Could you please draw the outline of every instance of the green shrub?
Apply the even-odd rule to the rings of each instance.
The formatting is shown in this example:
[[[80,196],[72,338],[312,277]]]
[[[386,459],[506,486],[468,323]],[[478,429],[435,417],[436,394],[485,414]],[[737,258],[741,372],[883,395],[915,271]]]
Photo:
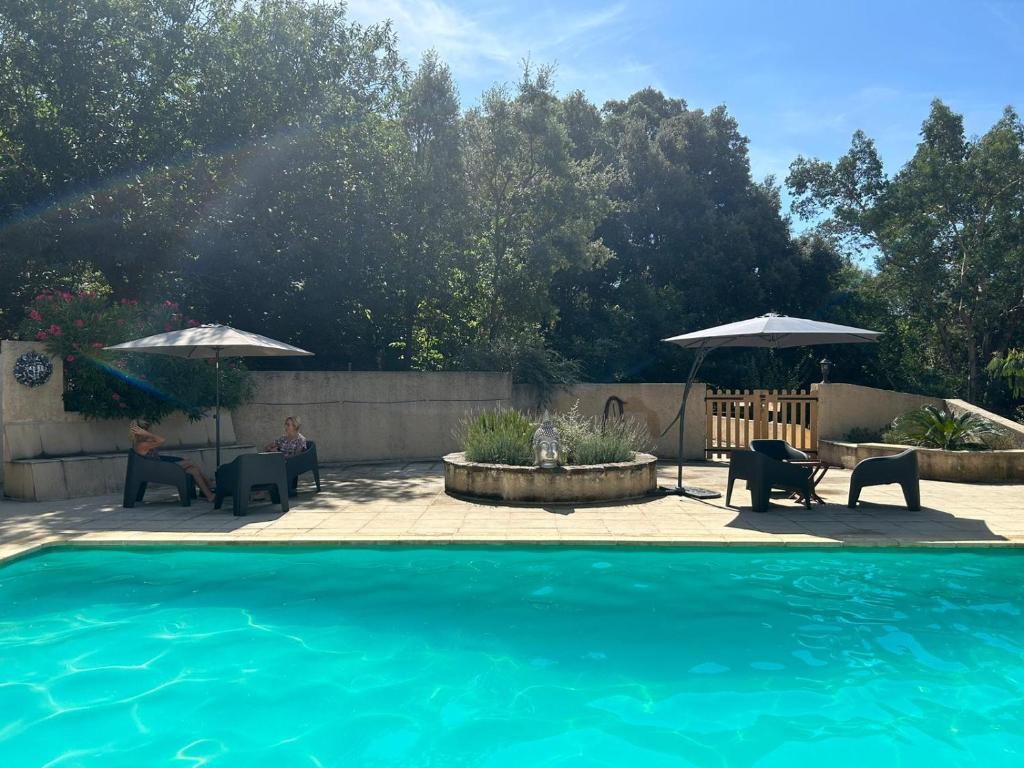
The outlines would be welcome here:
[[[536,426],[526,415],[519,411],[510,409],[484,412],[463,422],[461,432],[461,441],[467,460],[475,462],[524,466],[531,466],[535,463],[532,439]]]
[[[191,360],[156,354],[118,353],[106,351],[104,347],[148,335],[177,330],[199,324],[184,315],[176,304],[168,300],[157,304],[144,304],[126,299],[116,302],[91,292],[47,292],[35,297],[20,328],[22,338],[35,340],[43,344],[49,354],[64,360],[65,409],[98,419],[132,418],[157,422],[173,412],[183,412],[192,420],[198,419],[215,404],[216,380],[213,361]],[[221,405],[227,409],[235,408],[251,398],[253,387],[248,371],[237,359],[226,359],[221,365]]]
[[[524,387],[534,395],[538,409],[546,406],[558,391],[568,389],[579,381],[580,364],[547,347],[540,336],[526,332],[520,334],[471,345],[464,349],[458,362],[458,367],[464,370],[506,371],[510,373],[514,384]]]
[[[1000,377],[1006,380],[1006,384],[1015,397],[1024,397],[1024,349],[1010,349],[1005,356],[996,354],[987,366],[987,370],[992,377]]]
[[[948,450],[988,450],[991,443],[996,445],[1005,434],[995,424],[975,414],[965,413],[957,416],[929,405],[898,417],[884,435],[887,442]]]
[[[652,441],[645,422],[633,415],[604,422],[597,418],[590,418],[580,415],[578,400],[568,412],[555,415],[552,420],[559,432],[563,455],[562,463],[570,465],[584,465],[631,461],[637,452],[651,451]]]
[[[908,436],[900,432],[891,425],[881,432],[881,438],[880,442],[888,444],[903,445],[913,445],[909,441]]]
[[[645,422],[634,416],[628,416],[603,422],[599,419],[581,416],[578,401],[569,412],[552,415],[552,420],[559,432],[562,453],[561,460],[563,465],[587,465],[631,461],[636,453],[650,451],[653,444]],[[524,413],[514,410],[485,411],[462,422],[458,437],[468,460],[473,462],[528,466],[536,464],[532,440],[537,425]]]

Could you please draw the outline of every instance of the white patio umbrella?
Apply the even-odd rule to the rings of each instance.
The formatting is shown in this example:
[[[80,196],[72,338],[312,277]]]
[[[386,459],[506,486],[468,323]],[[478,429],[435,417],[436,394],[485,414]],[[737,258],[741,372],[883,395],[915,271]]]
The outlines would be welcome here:
[[[715,498],[721,494],[709,490],[684,486],[682,481],[683,445],[685,422],[685,407],[696,375],[707,354],[714,349],[729,347],[778,348],[849,343],[876,342],[881,332],[771,313],[757,317],[672,337],[662,340],[697,351],[684,388],[680,410],[676,417],[679,422],[677,473],[677,485],[672,492],[699,498]]]
[[[110,351],[162,354],[191,359],[214,359],[216,363],[216,409],[215,420],[216,442],[216,465],[220,466],[220,357],[254,357],[309,356],[313,353],[261,335],[218,324],[208,324],[150,336],[106,347]]]

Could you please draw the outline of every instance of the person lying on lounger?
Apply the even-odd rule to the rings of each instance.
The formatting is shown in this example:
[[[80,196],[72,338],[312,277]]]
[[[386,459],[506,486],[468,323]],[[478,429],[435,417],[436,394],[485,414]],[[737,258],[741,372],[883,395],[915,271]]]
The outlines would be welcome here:
[[[193,462],[182,457],[160,454],[158,448],[165,443],[165,438],[148,431],[150,424],[144,421],[139,421],[130,426],[133,443],[133,449],[135,453],[144,459],[177,463],[187,474],[191,475],[207,500],[214,501],[214,495],[211,489],[211,483],[204,475],[200,467]]]

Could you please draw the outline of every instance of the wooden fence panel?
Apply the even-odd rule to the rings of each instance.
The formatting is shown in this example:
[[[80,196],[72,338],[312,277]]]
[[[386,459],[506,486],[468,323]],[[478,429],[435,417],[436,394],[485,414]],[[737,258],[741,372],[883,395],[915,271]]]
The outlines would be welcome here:
[[[752,439],[783,439],[800,450],[816,456],[818,447],[817,396],[808,391],[766,390],[708,390],[705,399],[706,429],[706,454],[708,458],[727,456],[734,449],[747,447]]]

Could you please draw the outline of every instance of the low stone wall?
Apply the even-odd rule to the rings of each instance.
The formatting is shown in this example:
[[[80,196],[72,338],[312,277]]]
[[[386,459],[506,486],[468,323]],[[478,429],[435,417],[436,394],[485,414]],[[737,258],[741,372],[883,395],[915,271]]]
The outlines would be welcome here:
[[[634,415],[645,421],[653,441],[653,452],[661,459],[675,459],[678,454],[678,426],[674,424],[663,437],[662,432],[672,423],[678,413],[684,386],[680,383],[585,383],[557,393],[549,406],[551,411],[567,411],[578,401],[582,413],[587,416],[602,418],[611,397],[622,401],[622,412],[627,415]],[[684,455],[687,460],[703,460],[705,456],[705,394],[708,386],[700,382],[693,384],[687,404]],[[531,408],[535,405],[526,400],[522,405]]]
[[[130,447],[129,420],[104,420],[88,419],[80,413],[65,411],[63,403],[63,360],[52,358],[53,372],[49,380],[39,387],[29,388],[17,383],[12,373],[17,357],[27,351],[46,352],[39,343],[3,340],[0,344],[0,439],[4,463],[21,459],[56,457],[126,451]],[[167,439],[167,447],[214,445],[215,425],[212,416],[192,423],[178,413],[163,420],[155,430]],[[224,411],[221,420],[221,444],[233,444],[236,440],[231,414]]]
[[[917,447],[920,477],[924,479],[954,482],[1003,482],[1024,480],[1024,449],[985,451],[950,451]],[[906,450],[909,446],[878,443],[854,443],[838,441],[819,440],[819,459],[831,465],[852,469],[861,461],[870,457],[893,455]]]
[[[926,405],[933,405],[939,408],[946,408],[944,399],[844,383],[821,383],[812,385],[812,391],[818,395],[818,440],[844,440],[849,432],[854,428],[880,430],[887,426],[897,417]]]
[[[47,501],[119,493],[123,491],[126,474],[127,455],[127,451],[121,453],[53,458],[22,459],[6,464],[4,487],[5,496],[22,500]],[[164,449],[165,454],[182,456],[200,465],[208,477],[212,477],[216,468],[215,447]],[[254,445],[221,446],[221,463],[228,463],[241,454],[254,452]]]
[[[477,411],[512,406],[512,378],[506,373],[476,372],[395,372],[270,371],[252,373],[257,388],[253,402],[233,411],[234,427],[240,441],[260,446],[282,433],[284,419],[289,416],[300,418],[302,434],[316,442],[321,463],[409,459],[435,459],[458,448],[456,433],[463,418]]]
[[[637,454],[634,461],[599,465],[561,467],[553,470],[534,467],[485,464],[467,461],[463,452],[447,454],[443,460],[446,491],[458,496],[514,502],[589,502],[626,499],[642,497],[657,489],[656,457],[648,454]]]
[[[4,496],[29,500],[50,500],[117,492],[124,480],[125,454],[131,445],[128,419],[102,420],[88,419],[80,413],[65,411],[63,401],[63,360],[52,358],[53,371],[48,381],[40,386],[29,388],[17,382],[13,374],[16,359],[27,351],[45,352],[43,345],[33,342],[3,340],[0,344],[0,453]],[[181,454],[185,450],[211,473],[214,467],[215,422],[211,415],[193,423],[178,413],[163,420],[154,430],[166,438],[164,452]],[[231,414],[225,411],[221,414],[221,439],[225,456],[233,458],[232,447],[238,447]],[[239,446],[248,452],[252,446]]]
[[[948,411],[957,416],[968,413],[981,417],[993,423],[999,428],[1012,444],[1014,448],[1024,448],[1024,425],[1001,416],[959,399],[947,399],[946,406]]]

